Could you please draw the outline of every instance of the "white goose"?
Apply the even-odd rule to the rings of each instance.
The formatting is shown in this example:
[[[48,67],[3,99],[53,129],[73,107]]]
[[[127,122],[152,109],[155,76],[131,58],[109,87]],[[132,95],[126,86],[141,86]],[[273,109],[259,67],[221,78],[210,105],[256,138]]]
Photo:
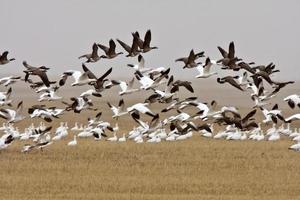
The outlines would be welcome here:
[[[13,122],[17,122],[23,120],[25,117],[21,115],[21,113],[23,109],[23,101],[22,101],[18,104],[17,109],[18,110],[6,109],[0,109],[0,117],[1,117],[7,120],[8,123]]]
[[[142,90],[139,88],[133,88],[133,86],[135,78],[132,78],[128,83],[124,81],[119,81],[113,80],[112,83],[115,84],[119,85],[121,89],[121,91],[119,91],[119,95],[122,96],[122,95],[131,94]]]
[[[213,64],[218,64],[214,61],[211,61],[209,57],[207,57],[204,65],[200,64],[195,68],[197,69],[199,73],[196,77],[197,78],[208,78],[214,75],[217,75],[217,72],[210,72],[210,69]]]
[[[125,108],[123,99],[122,98],[119,102],[118,107],[115,106],[108,102],[107,103],[111,110],[112,110],[113,114],[112,118],[114,119],[115,118],[119,118],[119,117],[124,115],[128,113]]]
[[[118,139],[118,142],[126,142],[126,139],[125,134],[124,132],[123,136]]]
[[[69,146],[76,146],[77,145],[77,141],[76,137],[78,136],[74,135],[74,139],[67,144]]]
[[[296,105],[297,106],[300,108],[300,95],[292,94],[294,95],[290,95],[285,98],[284,97],[284,101],[286,101],[291,108],[294,109]]]
[[[147,106],[150,104],[148,103],[139,103],[135,104],[127,108],[127,112],[131,113],[135,111],[137,111],[141,113],[146,114],[153,117],[155,116],[154,112],[152,112]]]
[[[11,76],[7,76],[9,77],[5,77],[0,79],[0,85],[4,85],[6,87],[15,83],[21,80],[21,79],[20,75],[19,77]]]
[[[289,147],[290,150],[299,151],[300,151],[300,141],[297,142],[299,143],[294,144]]]

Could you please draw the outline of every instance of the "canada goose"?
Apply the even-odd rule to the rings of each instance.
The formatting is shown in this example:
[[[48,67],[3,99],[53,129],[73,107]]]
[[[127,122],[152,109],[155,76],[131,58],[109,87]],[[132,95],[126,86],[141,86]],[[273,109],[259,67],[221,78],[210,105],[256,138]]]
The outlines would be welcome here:
[[[176,81],[172,83],[173,87],[170,92],[173,93],[177,91],[179,91],[179,87],[184,86],[182,87],[186,88],[189,92],[194,93],[194,88],[193,90],[192,83],[188,81],[186,81],[176,80]]]
[[[290,95],[285,98],[284,97],[284,101],[286,101],[290,107],[290,108],[294,109],[296,105],[297,106],[300,108],[300,95],[294,94],[292,95]]]
[[[226,82],[238,89],[242,91],[244,91],[244,89],[233,79],[237,79],[239,77],[237,76],[233,77],[231,76],[227,76],[222,78],[217,78],[217,82],[221,84],[222,84]]]
[[[151,30],[147,30],[147,31],[144,37],[144,41],[140,39],[138,32],[136,32],[132,34],[135,39],[136,37],[137,43],[139,47],[142,51],[144,53],[149,52],[149,51],[154,49],[158,49],[158,47],[150,47],[151,37]]]
[[[264,71],[260,71],[258,72],[254,73],[256,74],[251,75],[251,77],[260,77],[267,81],[270,85],[273,85],[274,83],[271,79],[269,75],[270,74],[268,74]]]
[[[199,73],[196,77],[197,78],[207,78],[209,77],[217,74],[217,72],[210,72],[210,69],[211,67],[214,63],[213,64],[208,56],[207,58],[204,65],[199,64],[196,68],[197,69]]]
[[[89,84],[94,86],[95,90],[98,94],[106,89],[110,88],[113,85],[104,85],[105,82],[109,80],[105,78],[112,73],[112,68],[108,69],[102,76],[98,78],[83,64],[82,63],[82,67],[84,71],[87,75],[89,79],[95,80],[97,81],[93,81],[90,83]]]
[[[273,95],[279,92],[280,90],[281,89],[289,84],[293,84],[296,82],[292,81],[287,81],[289,82],[285,82],[277,83],[279,82],[274,82],[275,86],[275,90],[270,94]]]
[[[0,65],[3,65],[15,60],[15,58],[8,59],[7,56],[9,52],[7,51],[5,51],[5,53],[4,51],[0,57]]]
[[[204,53],[203,51],[199,53],[195,54],[193,48],[190,52],[189,56],[188,57],[184,57],[176,59],[175,62],[182,61],[180,62],[184,62],[185,66],[184,64],[183,68],[192,68],[196,67],[200,64],[202,63],[200,62],[196,63],[196,60],[201,57],[204,57]]]
[[[219,46],[217,47],[223,57],[223,58],[217,61],[217,63],[219,63],[223,65],[224,67],[221,69],[228,69],[239,70],[240,68],[236,62],[242,60],[236,57],[235,56],[235,51],[234,42],[230,42],[229,47],[229,48],[228,52],[224,50],[224,49]]]
[[[92,62],[97,62],[101,58],[98,54],[98,46],[95,42],[92,47],[92,53],[90,54],[86,54],[79,57],[77,58],[79,59],[84,58],[88,59],[86,61],[87,63]]]
[[[138,43],[137,38],[134,37],[133,40],[132,45],[131,47],[125,43],[118,39],[117,40],[118,42],[124,49],[125,50],[127,51],[128,55],[125,56],[128,57],[136,57],[134,56],[139,55],[140,51],[138,48]]]
[[[266,65],[261,65],[251,68],[257,71],[256,72],[262,71],[269,75],[274,74],[272,73],[280,72],[280,70],[274,70],[275,68],[275,64],[271,63],[273,62],[269,63],[269,64],[265,66]]]
[[[38,67],[34,67],[30,65],[28,65],[26,61],[23,61],[23,64],[26,69],[25,71],[24,69],[24,73],[26,74],[24,79],[26,83],[30,75],[34,75],[39,76],[44,84],[48,87],[50,87],[50,82],[46,73],[49,68],[48,68],[44,66]]]
[[[99,56],[102,58],[105,58],[110,59],[114,58],[119,55],[124,53],[120,52],[118,53],[117,54],[115,50],[116,46],[115,42],[111,39],[109,42],[109,47],[103,46],[105,45],[98,44],[98,47],[102,49],[105,53],[106,55]]]
[[[255,74],[256,72],[256,70],[249,65],[254,63],[249,63],[241,62],[239,63],[238,64],[238,65],[240,68],[245,70],[251,73],[251,74]]]

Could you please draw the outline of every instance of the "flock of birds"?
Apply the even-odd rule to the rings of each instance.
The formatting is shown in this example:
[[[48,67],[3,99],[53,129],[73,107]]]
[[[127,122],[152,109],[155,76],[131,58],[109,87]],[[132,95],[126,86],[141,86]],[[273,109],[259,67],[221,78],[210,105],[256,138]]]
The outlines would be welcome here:
[[[157,143],[163,141],[175,141],[188,139],[196,133],[208,138],[231,140],[267,140],[271,141],[278,140],[283,136],[291,137],[296,143],[289,148],[300,152],[300,129],[293,129],[289,126],[293,121],[300,120],[300,113],[287,117],[283,115],[277,104],[272,105],[269,110],[270,101],[283,88],[289,84],[293,84],[293,81],[283,82],[274,81],[273,75],[279,72],[273,63],[266,65],[257,65],[253,62],[248,63],[236,56],[234,42],[230,42],[228,51],[218,46],[222,57],[216,61],[206,56],[204,51],[197,53],[192,49],[188,56],[174,60],[183,63],[183,69],[196,69],[198,73],[195,78],[208,78],[219,74],[211,68],[218,68],[232,73],[224,77],[217,78],[217,83],[230,85],[242,92],[248,91],[254,105],[248,114],[242,115],[237,107],[229,106],[218,106],[216,101],[205,103],[193,96],[180,99],[178,93],[184,89],[191,93],[195,93],[191,82],[184,80],[175,80],[174,76],[170,74],[170,68],[160,67],[154,68],[146,67],[143,54],[158,48],[151,46],[151,31],[147,30],[143,39],[137,32],[132,33],[133,40],[131,46],[117,39],[117,41],[127,53],[126,57],[137,57],[137,63],[126,65],[133,70],[133,78],[128,82],[109,78],[113,68],[108,69],[105,73],[100,76],[96,75],[87,67],[85,63],[94,63],[104,59],[113,59],[119,56],[124,52],[116,52],[116,44],[112,38],[109,42],[109,46],[95,43],[92,46],[92,52],[78,57],[85,60],[82,64],[82,70],[68,70],[63,73],[58,81],[50,81],[46,73],[51,69],[45,66],[35,67],[23,61],[25,77],[17,76],[9,76],[0,79],[0,84],[8,88],[5,92],[0,92],[0,115],[5,121],[0,129],[3,133],[0,139],[0,149],[7,149],[15,140],[24,140],[29,142],[22,147],[22,152],[28,152],[37,149],[43,149],[56,141],[66,138],[70,131],[74,134],[74,139],[68,142],[68,146],[78,145],[77,138],[92,137],[96,140],[105,140],[113,142],[123,142],[131,140],[137,143]],[[57,101],[61,104],[61,108],[55,107],[48,107],[43,104],[37,104],[29,107],[27,117],[23,111],[23,101],[18,102],[15,109],[11,98],[12,90],[11,85],[19,81],[25,81],[39,96],[38,102],[51,101]],[[114,125],[101,119],[102,112],[97,111],[93,103],[97,98],[101,98],[104,91],[116,86],[120,88],[119,92],[120,100],[117,106],[110,102],[106,102],[113,115]],[[67,122],[63,122],[53,131],[51,126],[45,125],[67,112],[81,113],[84,109],[97,112],[94,118],[89,118],[86,125],[75,123],[74,127],[69,129]],[[88,90],[83,92],[78,96],[70,98],[70,101],[66,101],[56,93],[68,82],[69,77],[74,78],[70,86],[79,87],[85,85],[91,86]],[[151,95],[142,102],[126,107],[122,96],[135,93],[147,90]],[[118,137],[118,119],[127,115],[131,116],[135,125],[129,133]],[[43,119],[37,127],[33,123],[22,132],[14,124],[29,117]],[[300,109],[300,95],[293,94],[284,99],[292,109]],[[172,113],[163,119],[160,113],[156,113],[148,106],[155,103],[161,104],[164,108],[161,113]],[[8,57],[8,50],[0,56],[0,64],[4,65],[16,60]],[[257,112],[262,112],[264,119],[259,122],[255,116]],[[141,118],[144,114],[152,118],[149,122]],[[220,129],[217,133],[214,129],[214,125],[218,125]],[[265,84],[268,84],[272,91],[266,91]],[[269,126],[269,129],[262,129],[262,124]],[[103,51],[103,55],[99,56],[99,49]],[[112,137],[108,136],[107,131],[112,132]],[[134,81],[138,81],[139,85],[135,87]]]

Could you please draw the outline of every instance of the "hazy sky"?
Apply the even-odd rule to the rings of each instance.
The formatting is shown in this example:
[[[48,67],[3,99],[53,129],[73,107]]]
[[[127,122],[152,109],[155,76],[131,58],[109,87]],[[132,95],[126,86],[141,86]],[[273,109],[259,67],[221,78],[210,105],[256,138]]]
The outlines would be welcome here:
[[[227,48],[230,41],[235,41],[237,56],[241,57],[248,61],[254,61],[259,64],[267,64],[273,61],[283,72],[276,78],[288,80],[300,79],[300,68],[298,61],[300,54],[299,46],[300,28],[299,24],[300,18],[300,1],[295,0],[277,1],[264,1],[260,0],[250,1],[211,1],[187,0],[183,1],[167,0],[154,1],[136,0],[83,1],[74,0],[70,1],[56,0],[47,1],[33,0],[20,1],[12,0],[0,0],[0,25],[1,29],[0,46],[0,51],[9,50],[11,56],[17,58],[15,62],[1,67],[2,74],[20,72],[23,68],[22,61],[26,60],[33,65],[45,65],[51,67],[51,74],[61,73],[67,69],[80,69],[81,61],[76,57],[89,52],[94,41],[107,45],[110,38],[117,38],[131,44],[131,32],[138,30],[142,34],[148,29],[152,29],[152,44],[159,47],[159,50],[154,50],[144,56],[149,66],[162,66],[171,67],[173,73],[178,75],[184,72],[192,77],[193,71],[183,71],[180,64],[173,62],[175,58],[185,55],[193,48],[197,51],[205,51],[212,59],[219,59],[220,55],[216,47],[219,45]],[[135,63],[136,58],[127,58],[121,56],[113,60],[100,61],[94,64],[88,64],[98,75],[112,66],[114,75],[133,74],[128,72],[127,63]],[[123,50],[119,45],[118,50]]]

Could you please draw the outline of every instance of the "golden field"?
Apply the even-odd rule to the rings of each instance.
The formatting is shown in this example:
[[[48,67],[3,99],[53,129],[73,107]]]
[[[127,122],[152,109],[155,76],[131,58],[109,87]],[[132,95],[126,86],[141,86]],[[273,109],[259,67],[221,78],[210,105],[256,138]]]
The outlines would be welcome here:
[[[78,139],[78,145],[70,148],[66,144],[73,138],[73,134],[70,130],[68,138],[53,144],[42,151],[35,150],[27,154],[20,153],[21,145],[29,142],[16,141],[7,149],[0,152],[0,195],[0,199],[10,200],[59,199],[193,199],[289,199],[300,199],[300,153],[289,151],[288,147],[293,143],[287,138],[275,142],[233,141],[215,140],[203,138],[197,133],[189,140],[177,142],[164,142],[157,144],[136,144],[130,141],[125,143],[112,143],[104,141],[95,141],[91,138],[85,139]],[[224,104],[231,103],[231,105],[238,104],[243,108],[242,113],[246,112],[247,95],[240,97],[238,92],[229,93],[218,93],[198,92],[197,96],[208,101],[214,99]],[[88,116],[93,116],[96,112],[83,112],[80,116],[68,113],[60,119],[55,119],[51,125],[56,128],[60,121],[68,121],[70,129],[76,121],[85,122]],[[95,104],[103,114],[103,119],[108,120],[114,124],[110,118],[111,112],[104,103],[116,93],[114,89],[112,94],[108,93]],[[119,136],[134,126],[133,121],[128,117],[120,120],[120,127]],[[149,94],[143,93],[142,97],[125,97],[125,104],[130,105],[134,100],[138,101]],[[37,123],[41,120],[27,120],[16,125],[21,129],[33,122]],[[299,92],[298,88],[285,91],[277,98],[281,100],[285,94]],[[293,112],[281,102],[284,112],[289,114]],[[35,103],[28,103],[32,96],[26,96],[24,102],[27,106]],[[113,102],[117,103],[119,99],[114,97]],[[49,105],[63,105],[56,103],[49,103]],[[292,126],[299,126],[299,122]],[[153,109],[158,111],[154,104]]]

